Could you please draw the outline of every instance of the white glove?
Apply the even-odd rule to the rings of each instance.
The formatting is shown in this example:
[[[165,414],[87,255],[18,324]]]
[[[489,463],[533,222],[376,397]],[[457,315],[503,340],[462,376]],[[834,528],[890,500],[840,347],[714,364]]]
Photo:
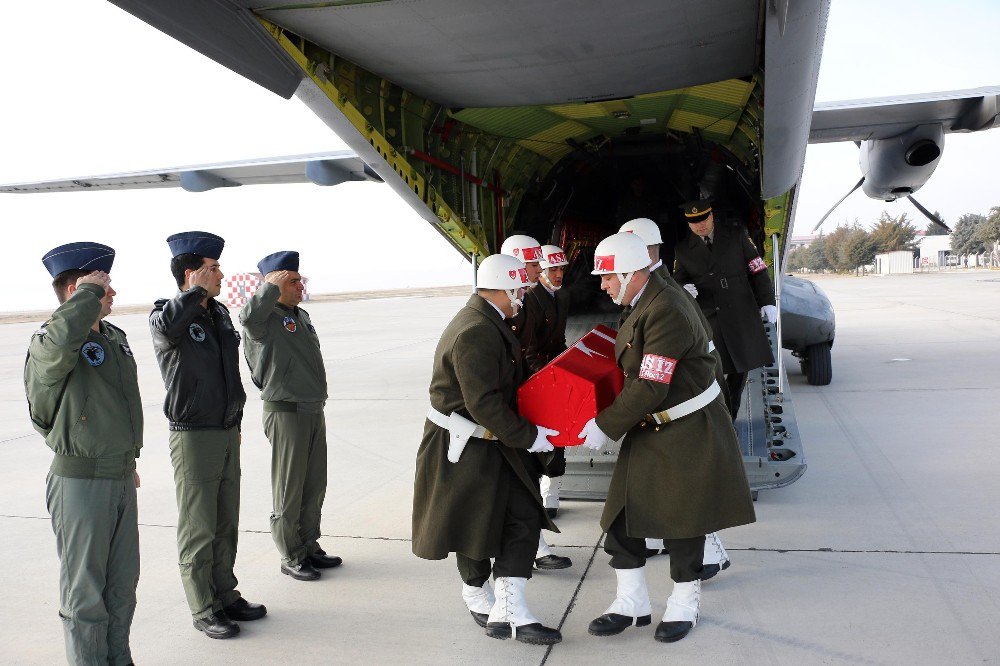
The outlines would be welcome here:
[[[529,453],[543,453],[552,451],[555,447],[547,438],[551,436],[558,436],[561,432],[541,426],[536,426],[537,430],[537,435],[533,444],[528,450]]]
[[[612,441],[600,428],[596,423],[596,419],[592,417],[585,425],[583,429],[577,436],[580,439],[584,439],[583,446],[596,452],[600,451],[603,447],[612,443]]]
[[[694,284],[689,283],[682,286],[693,298],[697,298],[698,294],[698,291]]]
[[[777,322],[778,312],[776,306],[772,305],[766,305],[760,308],[760,312],[762,317],[766,318],[767,322],[773,324]]]

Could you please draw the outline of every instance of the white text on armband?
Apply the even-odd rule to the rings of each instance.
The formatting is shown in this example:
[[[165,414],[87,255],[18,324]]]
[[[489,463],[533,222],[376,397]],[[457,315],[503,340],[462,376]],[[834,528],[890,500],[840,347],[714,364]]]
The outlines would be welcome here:
[[[639,378],[666,384],[671,383],[673,373],[677,365],[677,359],[651,354],[647,354],[643,356],[639,376]]]

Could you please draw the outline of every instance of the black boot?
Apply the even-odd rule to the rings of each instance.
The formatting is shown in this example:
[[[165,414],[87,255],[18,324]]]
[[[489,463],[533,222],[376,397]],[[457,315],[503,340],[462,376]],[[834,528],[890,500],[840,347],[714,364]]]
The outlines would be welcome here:
[[[561,642],[562,636],[559,630],[546,627],[540,623],[534,623],[517,627],[514,633],[509,623],[488,623],[486,627],[487,636],[503,640],[511,638],[513,632],[517,641],[537,645],[549,645]]]
[[[541,570],[556,570],[568,568],[572,566],[571,558],[550,554],[534,560],[534,568]]]
[[[476,624],[483,628],[487,628],[488,618],[488,613],[479,613],[470,610],[470,614],[471,614]]]
[[[312,581],[320,579],[320,573],[312,565],[308,560],[306,560],[296,565],[287,565],[282,562],[280,570],[283,574],[288,575],[297,580],[306,581]]]
[[[214,639],[224,639],[233,637],[239,634],[240,630],[240,626],[226,616],[224,612],[217,612],[207,617],[193,620],[193,625],[197,630],[201,631],[207,636]]]
[[[229,618],[236,621],[252,621],[262,618],[266,615],[267,611],[266,607],[262,604],[251,603],[241,597],[235,602],[224,609],[224,611]]]
[[[651,615],[647,615],[636,618],[615,613],[606,613],[595,619],[591,622],[588,628],[588,632],[592,635],[599,636],[610,636],[619,634],[631,626],[644,627],[651,624]]]
[[[657,627],[654,636],[656,641],[668,643],[677,641],[685,637],[694,626],[692,622],[684,621],[670,621],[672,622],[661,621]]]

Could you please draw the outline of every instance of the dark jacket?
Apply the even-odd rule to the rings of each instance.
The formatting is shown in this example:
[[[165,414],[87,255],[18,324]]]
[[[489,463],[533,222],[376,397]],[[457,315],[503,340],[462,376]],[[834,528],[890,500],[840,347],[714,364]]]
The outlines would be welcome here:
[[[708,351],[708,337],[691,299],[669,288],[654,272],[638,302],[619,330],[615,346],[616,360],[624,375],[624,388],[612,404],[597,415],[597,424],[610,439],[625,437],[615,466],[601,522],[606,531],[620,512],[625,511],[628,536],[676,539],[689,538],[756,520],[738,442],[722,390],[709,406],[660,426],[648,422],[645,415],[665,410],[695,397],[715,382],[717,361]]]
[[[450,437],[448,431],[427,420],[416,460],[412,521],[412,549],[415,555],[427,559],[445,559],[450,552],[458,552],[474,559],[494,558],[500,554],[508,486],[500,481],[506,477],[501,467],[509,466],[515,477],[535,496],[544,529],[558,531],[544,514],[537,484],[526,467],[533,455],[527,453],[537,435],[537,428],[515,412],[515,393],[521,382],[520,344],[494,308],[480,296],[474,294],[443,332],[436,349],[429,392],[431,407],[446,415],[456,411],[495,434],[499,440],[470,439],[458,463],[450,463],[446,458]]]
[[[724,373],[744,372],[773,363],[773,356],[761,319],[760,308],[765,305],[775,305],[775,297],[768,270],[743,227],[716,224],[712,248],[708,248],[701,238],[692,233],[675,248],[676,266],[673,276],[679,285],[693,283],[698,290],[697,303],[713,328],[713,339],[722,359]]]
[[[207,294],[201,287],[194,287],[169,299],[156,300],[149,321],[155,354],[167,390],[163,409],[172,431],[226,429],[240,426],[246,396],[239,373],[239,353],[240,337],[233,324],[226,307],[214,299],[209,299],[207,309],[200,304]]]
[[[524,300],[524,308],[527,313],[526,322],[527,326],[523,334],[518,336],[523,348],[526,376],[536,373],[566,349],[565,333],[570,299],[567,291],[559,290],[551,295],[541,283],[527,291]]]

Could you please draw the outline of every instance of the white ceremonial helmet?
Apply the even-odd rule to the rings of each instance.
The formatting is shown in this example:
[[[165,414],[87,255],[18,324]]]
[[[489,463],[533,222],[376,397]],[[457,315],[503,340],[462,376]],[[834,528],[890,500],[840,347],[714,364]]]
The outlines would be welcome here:
[[[513,306],[515,315],[524,303],[518,296],[519,289],[530,287],[525,266],[523,262],[516,258],[505,254],[494,254],[483,259],[477,270],[477,288],[503,290]]]
[[[632,233],[639,236],[647,246],[658,245],[662,243],[661,233],[659,227],[653,220],[646,218],[637,218],[627,222],[620,227],[620,232]]]
[[[627,287],[636,271],[649,267],[650,260],[646,244],[637,234],[626,232],[620,232],[602,240],[595,250],[595,267],[591,274],[596,275],[616,274],[620,278],[621,286],[617,297],[613,298],[613,302],[618,305],[622,305]]]
[[[542,255],[540,262],[540,268],[545,269],[553,267],[565,266],[569,264],[563,249],[555,245],[545,245],[541,247]]]
[[[504,240],[499,253],[514,257],[524,262],[541,261],[542,257],[542,250],[539,242],[530,236],[524,235],[513,235]]]

